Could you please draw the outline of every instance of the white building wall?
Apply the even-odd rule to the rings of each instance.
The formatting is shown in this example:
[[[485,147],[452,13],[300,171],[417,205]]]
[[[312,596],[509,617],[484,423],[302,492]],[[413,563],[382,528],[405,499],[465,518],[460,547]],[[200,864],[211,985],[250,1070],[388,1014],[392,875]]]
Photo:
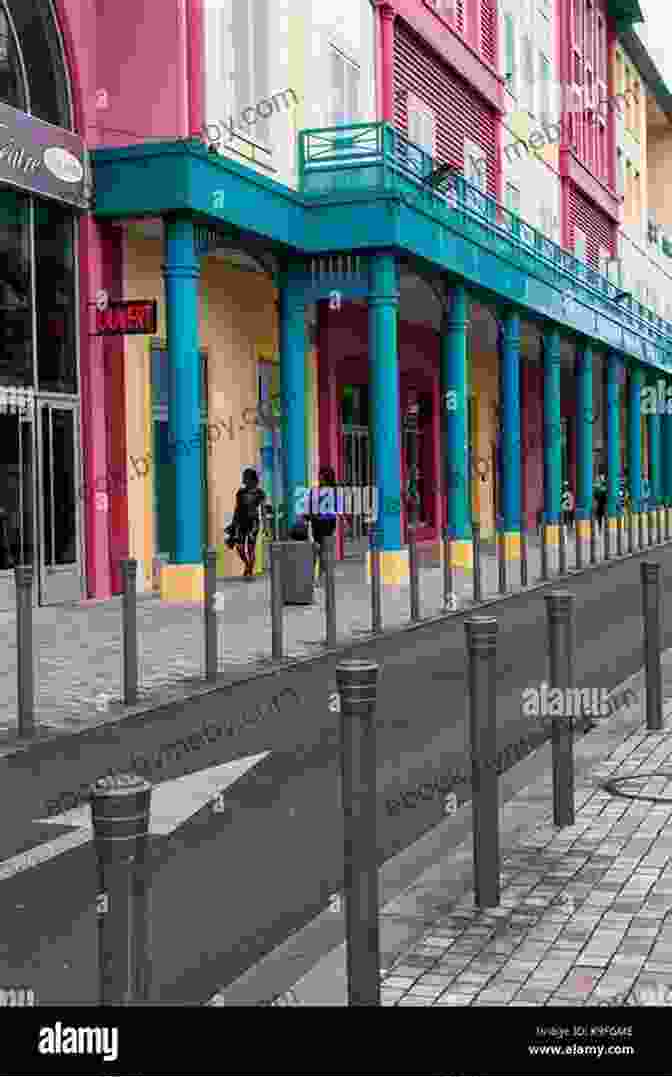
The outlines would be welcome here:
[[[302,128],[328,127],[334,101],[332,49],[338,49],[350,74],[352,66],[360,70],[356,122],[375,122],[375,18],[370,0],[339,0],[339,4],[329,5],[320,0],[205,0],[205,104],[209,138],[219,132],[218,151],[292,188],[298,183],[298,133]],[[236,100],[241,82],[235,70],[236,55],[250,55],[252,69],[259,60],[254,48],[255,34],[261,43],[260,51],[266,54],[266,72],[253,71],[251,78],[243,78],[254,100],[244,102]],[[273,112],[264,123],[246,124],[241,115],[246,106],[257,107],[260,99],[272,102]],[[236,28],[240,39],[246,34],[242,12],[249,12],[249,39],[246,50],[235,40]],[[261,111],[269,112],[267,103]]]
[[[502,200],[507,203],[507,183],[519,190],[520,216],[556,242],[560,243],[560,182],[558,172],[558,151],[553,129],[542,127],[544,103],[544,85],[540,75],[541,54],[549,63],[548,100],[548,120],[553,121],[560,115],[560,95],[556,72],[557,58],[555,36],[557,0],[502,0],[499,10],[500,71],[507,77],[505,99],[506,114],[504,118],[502,136]],[[507,71],[506,16],[512,16],[515,42],[513,73]],[[526,38],[531,42],[532,71],[527,60]],[[529,146],[528,151],[519,143],[521,138]]]

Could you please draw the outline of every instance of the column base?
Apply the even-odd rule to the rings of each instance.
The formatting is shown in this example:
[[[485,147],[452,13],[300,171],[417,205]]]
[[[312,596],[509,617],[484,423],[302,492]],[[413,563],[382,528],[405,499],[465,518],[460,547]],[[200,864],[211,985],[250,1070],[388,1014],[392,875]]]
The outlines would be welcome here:
[[[519,562],[521,559],[521,539],[520,532],[504,532],[504,556],[506,562]]]
[[[205,581],[204,566],[200,564],[167,564],[161,566],[160,587],[160,599],[170,602],[181,603],[189,602],[204,603]]]
[[[402,550],[381,550],[379,554],[381,583],[385,585],[406,585],[409,581],[409,560],[408,549]],[[370,551],[368,551],[366,561],[366,574],[367,582],[371,582],[371,574]]]

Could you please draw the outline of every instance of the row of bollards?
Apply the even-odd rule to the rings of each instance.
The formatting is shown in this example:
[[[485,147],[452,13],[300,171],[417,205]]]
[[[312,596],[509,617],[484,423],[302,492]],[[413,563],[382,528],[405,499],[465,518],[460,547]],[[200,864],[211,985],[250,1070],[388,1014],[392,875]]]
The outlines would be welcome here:
[[[131,773],[100,778],[91,789],[90,801],[98,875],[97,903],[100,1004],[127,1005],[149,1001],[151,983],[149,843],[152,783]],[[344,661],[335,668],[340,704],[340,761],[344,826],[344,886],[349,1006],[380,1006],[380,948],[378,882],[376,713],[379,666],[375,661]],[[465,623],[469,695],[469,726],[472,785],[474,891],[476,905],[484,909],[500,904],[499,781],[497,759],[497,620],[489,617],[473,617]],[[660,564],[646,561],[641,566],[648,731],[662,730],[662,710]],[[549,687],[566,690],[575,688],[575,595],[559,590],[546,594]],[[563,717],[554,722],[552,735],[553,811],[555,827],[573,826],[575,819],[573,721]]]

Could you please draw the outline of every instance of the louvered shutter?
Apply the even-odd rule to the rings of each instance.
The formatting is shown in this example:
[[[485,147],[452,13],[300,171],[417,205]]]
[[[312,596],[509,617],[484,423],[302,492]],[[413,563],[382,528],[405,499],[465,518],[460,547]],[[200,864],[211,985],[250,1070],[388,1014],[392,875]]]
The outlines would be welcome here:
[[[573,183],[568,184],[569,235],[568,237],[570,249],[575,249],[575,230],[577,226],[586,237],[587,255],[586,259],[591,268],[598,269],[600,261],[600,248],[609,252],[611,257],[616,257],[616,226],[604,212],[577,189]]]
[[[434,156],[439,163],[448,163],[458,172],[463,172],[465,138],[469,137],[482,148],[486,160],[487,192],[495,196],[497,190],[496,147],[497,114],[477,92],[431,50],[400,18],[395,21],[394,87],[395,93],[395,127],[409,138],[408,96],[415,93],[426,103],[434,115]]]

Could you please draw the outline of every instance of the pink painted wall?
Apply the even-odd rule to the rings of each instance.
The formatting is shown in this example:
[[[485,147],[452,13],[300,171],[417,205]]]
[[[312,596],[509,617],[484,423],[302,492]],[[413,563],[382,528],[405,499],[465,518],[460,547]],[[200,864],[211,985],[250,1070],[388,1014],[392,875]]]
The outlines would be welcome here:
[[[100,2],[84,4],[79,0],[54,0],[73,92],[75,128],[90,147],[126,145],[161,137],[178,137],[199,130],[203,122],[203,95],[202,0],[135,0],[120,19],[118,5]],[[123,239],[120,229],[96,222],[91,216],[81,216],[78,225],[80,301],[80,359],[82,412],[83,500],[88,597],[105,598],[119,588],[117,560],[128,551],[126,494],[112,494],[107,505],[96,504],[95,489],[104,490],[109,472],[123,466],[119,455],[125,444],[125,428],[119,414],[119,346],[90,336],[91,305],[99,288],[117,286]],[[100,90],[107,91],[107,108],[98,108],[97,95]]]

